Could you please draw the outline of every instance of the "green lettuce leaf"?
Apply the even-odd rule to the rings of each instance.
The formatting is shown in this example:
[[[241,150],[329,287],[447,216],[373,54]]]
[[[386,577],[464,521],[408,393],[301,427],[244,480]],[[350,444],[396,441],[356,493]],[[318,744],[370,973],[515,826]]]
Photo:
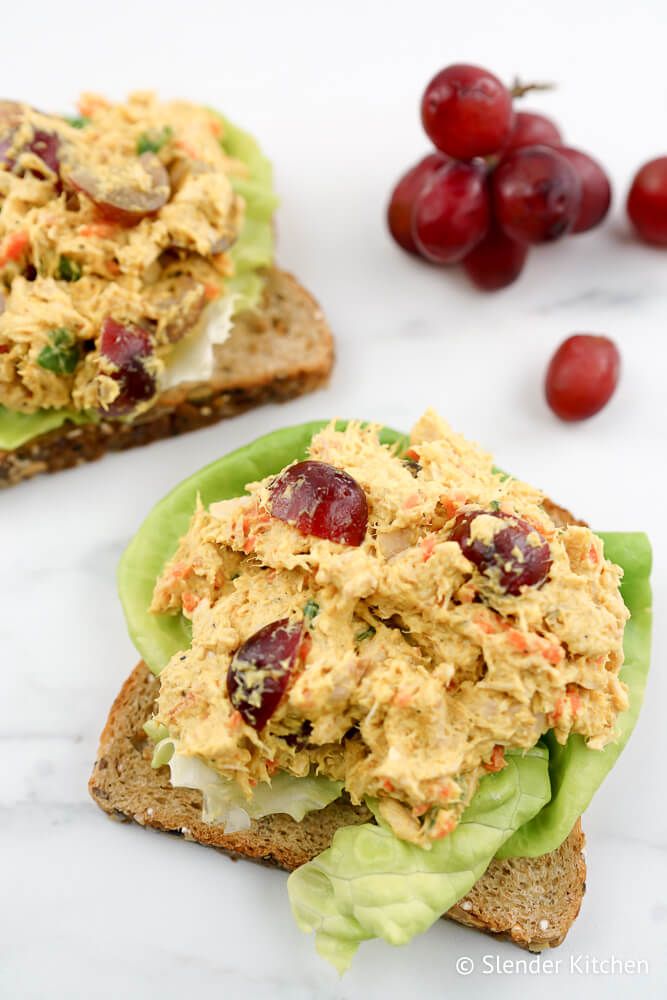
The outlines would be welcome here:
[[[275,431],[213,462],[181,483],[153,508],[122,556],[118,572],[119,593],[130,635],[137,649],[152,671],[157,674],[177,651],[189,647],[191,640],[191,625],[183,616],[153,615],[148,610],[156,580],[166,562],[176,550],[179,540],[187,530],[199,493],[204,505],[244,494],[246,484],[278,472],[287,464],[305,457],[307,448],[314,434],[326,426],[327,421],[317,421]],[[381,439],[387,443],[399,441],[406,445],[407,440],[396,432],[385,428]]]
[[[439,917],[469,891],[488,866],[505,839],[535,815],[549,799],[548,752],[540,744],[524,755],[510,751],[507,756],[508,764],[501,772],[485,776],[455,831],[428,850],[398,839],[386,826],[367,824],[337,830],[330,848],[292,873],[288,880],[289,897],[297,924],[305,933],[315,932],[317,950],[342,973],[349,965],[361,941],[377,937],[399,946],[430,927]]]
[[[313,774],[299,778],[284,772],[275,773],[270,783],[262,782],[257,785],[250,799],[246,799],[237,783],[224,778],[198,757],[181,754],[174,740],[167,738],[156,746],[153,764],[159,766],[166,762],[170,769],[172,787],[198,789],[203,795],[203,821],[221,825],[226,833],[230,834],[250,828],[251,820],[274,814],[287,814],[299,823],[307,813],[324,808],[340,796],[344,783]]]
[[[41,410],[31,414],[25,414],[12,411],[0,405],[0,450],[12,450],[19,447],[34,437],[46,433],[59,427],[67,421],[81,425],[92,421],[97,418],[89,413],[63,409],[49,409]]]
[[[248,167],[249,177],[233,179],[233,187],[246,201],[245,221],[239,238],[230,251],[235,267],[235,275],[226,282],[227,291],[235,295],[234,314],[256,305],[261,295],[264,282],[261,270],[271,265],[274,254],[273,228],[271,220],[278,201],[273,189],[272,166],[253,137],[236,126],[224,117],[214,112],[224,124],[222,147],[229,155],[242,161]],[[98,418],[93,414],[65,409],[45,409],[32,414],[21,414],[0,406],[0,450],[14,450],[33,438],[61,426],[66,422],[83,425]]]
[[[587,748],[582,737],[577,735],[570,736],[565,745],[560,745],[551,732],[545,737],[549,750],[549,765],[552,793],[550,801],[532,820],[516,832],[500,849],[498,857],[526,856],[535,857],[555,849],[564,841],[578,817],[584,812],[596,791],[624,748],[636,723],[643,699],[650,661],[651,631],[651,590],[649,580],[651,568],[651,548],[648,538],[642,533],[600,533],[604,541],[605,556],[625,569],[621,591],[631,617],[625,628],[624,641],[625,661],[619,677],[629,686],[629,708],[617,717],[616,740],[600,751]]]
[[[257,305],[263,286],[262,269],[271,265],[274,255],[274,241],[272,217],[278,203],[273,187],[272,165],[252,136],[235,126],[225,117],[214,112],[222,120],[224,127],[222,145],[227,154],[243,162],[248,169],[248,178],[233,178],[232,183],[234,190],[245,199],[245,220],[240,236],[229,252],[235,266],[235,275],[226,282],[227,290],[236,295],[235,312]]]

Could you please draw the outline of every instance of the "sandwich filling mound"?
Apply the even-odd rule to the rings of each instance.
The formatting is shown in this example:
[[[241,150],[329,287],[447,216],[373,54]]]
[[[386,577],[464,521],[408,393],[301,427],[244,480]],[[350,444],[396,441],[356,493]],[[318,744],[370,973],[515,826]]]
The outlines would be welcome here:
[[[151,406],[160,390],[173,384],[169,364],[205,326],[213,331],[213,342],[222,342],[229,332],[233,307],[227,282],[234,276],[233,248],[245,225],[245,199],[240,192],[251,180],[247,164],[225,152],[226,124],[216,113],[184,101],[158,102],[152,94],[134,93],[125,103],[113,104],[98,96],[84,95],[80,103],[82,118],[70,119],[44,114],[26,105],[9,101],[0,102],[0,403],[7,413],[34,415],[55,410],[102,416],[134,416]],[[180,371],[187,381],[188,364]]]
[[[453,832],[485,773],[504,770],[507,752],[530,750],[549,729],[560,743],[579,733],[594,751],[612,741],[617,714],[628,707],[627,688],[619,679],[627,610],[619,592],[622,570],[604,557],[601,540],[585,526],[556,527],[538,490],[495,469],[491,456],[455,433],[431,410],[416,423],[405,455],[379,441],[377,426],[330,424],[312,439],[308,459],[247,487],[249,495],[198,507],[178,548],[156,582],[151,611],[185,616],[192,622],[192,645],[175,654],[160,675],[160,693],[151,732],[168,738],[176,759],[204,766],[247,803],[278,774],[326,777],[356,803],[366,800],[398,838],[426,847]]]

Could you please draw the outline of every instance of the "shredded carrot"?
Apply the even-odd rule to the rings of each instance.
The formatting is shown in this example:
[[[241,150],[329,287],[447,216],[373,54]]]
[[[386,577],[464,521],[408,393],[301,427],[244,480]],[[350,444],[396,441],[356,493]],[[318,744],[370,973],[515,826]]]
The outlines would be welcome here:
[[[422,559],[425,563],[432,555],[437,542],[435,535],[431,534],[420,542],[420,547],[422,554]]]
[[[407,707],[412,700],[412,692],[404,689],[399,689],[393,697],[393,703],[399,707]]]
[[[278,769],[278,765],[275,760],[269,759],[265,759],[265,765],[268,773],[271,777]]]
[[[575,716],[581,707],[581,698],[578,689],[576,685],[567,685],[567,696],[571,705],[572,715]]]
[[[504,754],[504,748],[501,744],[496,744],[493,749],[490,759],[483,765],[486,771],[494,773],[500,771],[505,766],[506,762]]]
[[[508,642],[519,652],[525,653],[529,651],[529,645],[527,639],[522,633],[515,629],[508,630],[507,636]]]
[[[186,579],[192,572],[192,566],[183,562],[177,562],[171,567],[170,575],[173,580]]]
[[[83,117],[90,117],[94,114],[96,110],[104,109],[108,107],[108,103],[104,98],[91,94],[84,94],[79,100],[77,106],[80,113]]]
[[[235,710],[231,715],[229,721],[229,728],[233,730],[239,728],[242,723],[242,717],[239,711]]]
[[[219,286],[213,283],[204,283],[204,296],[207,301],[214,301],[221,296],[221,291]]]
[[[211,132],[214,136],[219,137],[222,133],[222,123],[217,119],[211,119],[209,123],[209,127]]]
[[[198,159],[198,154],[196,150],[188,143],[184,140],[180,139],[175,141],[174,145],[179,148],[183,150],[190,158],[194,159]]]
[[[86,237],[109,238],[113,236],[117,230],[117,226],[111,223],[100,222],[98,223],[86,224],[79,227],[78,231],[80,235]]]
[[[114,259],[112,258],[107,261],[107,269],[113,276],[117,276],[121,273],[121,269],[119,263]]]
[[[596,546],[592,543],[589,549],[588,555],[590,562],[597,566],[599,559],[598,552]]]
[[[253,552],[256,544],[256,540],[254,536],[248,536],[245,541],[242,547],[242,551],[247,555]]]
[[[18,261],[29,244],[29,237],[26,231],[19,231],[8,236],[4,242],[0,251],[0,267],[4,267],[9,261]]]
[[[563,652],[561,648],[558,644],[549,644],[544,647],[543,654],[545,660],[553,665],[557,665],[563,659]]]
[[[454,817],[451,817],[446,823],[438,832],[436,837],[433,839],[442,839],[453,831],[457,825]]]
[[[469,582],[460,587],[456,595],[457,598],[461,604],[468,604],[473,602],[477,593],[476,589],[473,584]]]
[[[440,500],[442,506],[445,512],[446,517],[450,519],[455,516],[461,504],[457,502],[449,496],[443,496]]]
[[[419,462],[420,455],[412,448],[405,451],[406,458],[407,458],[415,462]]]
[[[387,792],[393,792],[394,790],[394,786],[390,779],[384,779],[382,783],[384,788]]]
[[[182,596],[182,604],[184,608],[188,613],[192,613],[199,603],[199,599],[194,593],[187,591]]]
[[[407,498],[402,505],[403,509],[410,509],[418,505],[420,501],[420,497],[419,493],[414,493],[407,497]]]
[[[483,632],[486,634],[497,634],[498,630],[497,625],[481,616],[478,616],[473,619],[473,623]]]

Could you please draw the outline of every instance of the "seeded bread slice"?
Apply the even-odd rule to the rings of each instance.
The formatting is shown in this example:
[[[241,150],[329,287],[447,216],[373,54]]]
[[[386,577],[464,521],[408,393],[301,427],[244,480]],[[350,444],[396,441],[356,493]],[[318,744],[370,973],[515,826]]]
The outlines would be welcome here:
[[[113,818],[160,829],[222,850],[228,854],[291,870],[308,861],[328,847],[337,828],[365,822],[372,817],[364,806],[355,807],[344,797],[297,822],[286,815],[276,815],[253,821],[250,830],[226,836],[217,825],[203,823],[201,794],[194,790],[171,788],[168,768],[151,769],[152,746],[141,728],[152,713],[160,682],[141,661],[126,681],[114,703],[101,736],[97,759],[89,783],[90,794],[100,807]],[[583,855],[584,837],[579,819],[563,844],[554,851],[537,858],[515,858],[493,862],[471,890],[445,916],[460,923],[507,939],[534,952],[560,944],[578,915],[585,890],[586,867]],[[557,524],[578,523],[568,511],[548,501],[544,504]]]
[[[291,870],[308,861],[328,847],[337,828],[369,821],[370,812],[341,798],[320,811],[308,813],[300,823],[282,814],[253,821],[250,830],[226,836],[219,826],[202,822],[202,796],[197,790],[175,789],[170,786],[168,766],[157,770],[151,769],[152,745],[141,728],[152,713],[160,682],[141,661],[124,684],[112,707],[100,741],[97,758],[88,788],[96,803],[113,818],[176,833],[235,856]],[[584,839],[579,820],[560,849],[535,859],[519,858],[493,862],[468,895],[447,913],[448,918],[478,929],[505,936],[534,952],[561,943],[579,911],[585,887],[585,865],[582,853]]]
[[[323,314],[316,301],[291,274],[274,268],[267,272],[263,298],[259,306],[238,316],[228,340],[215,348],[216,368],[209,382],[174,387],[161,395],[152,408],[131,422],[107,419],[81,426],[68,424],[34,438],[12,451],[0,451],[0,488],[10,486],[44,472],[54,472],[100,458],[108,451],[119,451],[188,432],[238,414],[262,403],[284,401],[313,390],[326,381],[333,363],[333,339]]]

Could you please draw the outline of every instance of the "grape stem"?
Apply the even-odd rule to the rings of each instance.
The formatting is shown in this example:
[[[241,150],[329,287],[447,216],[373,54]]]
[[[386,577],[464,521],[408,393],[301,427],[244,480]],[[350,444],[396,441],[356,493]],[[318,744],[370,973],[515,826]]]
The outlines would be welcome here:
[[[522,83],[518,77],[515,77],[510,89],[512,98],[520,98],[529,92],[538,91],[546,91],[555,89],[556,85],[551,82],[544,82]]]

